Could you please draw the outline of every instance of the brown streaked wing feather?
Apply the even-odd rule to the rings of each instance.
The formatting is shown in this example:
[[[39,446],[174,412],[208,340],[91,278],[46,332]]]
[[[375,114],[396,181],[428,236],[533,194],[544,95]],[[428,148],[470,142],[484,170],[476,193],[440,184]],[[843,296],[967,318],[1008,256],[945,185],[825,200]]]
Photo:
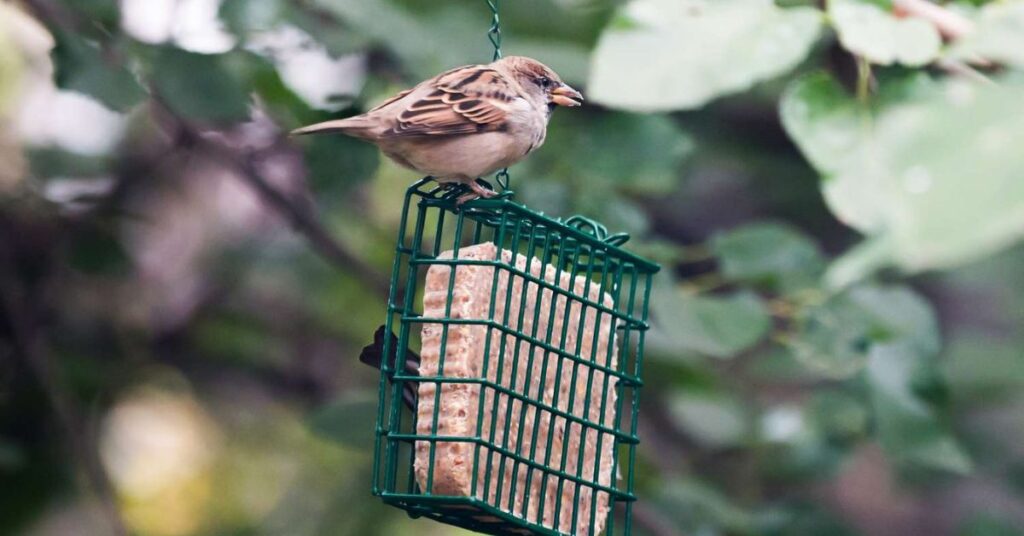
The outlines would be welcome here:
[[[406,90],[402,91],[379,104],[366,112],[369,113],[377,111],[403,98],[412,92],[416,88],[411,88]]]
[[[469,66],[450,71],[438,76],[432,84],[436,89],[407,107],[398,117],[395,126],[383,134],[384,137],[428,136],[454,135],[503,130],[505,126],[507,112],[504,105],[513,101],[516,97],[514,89],[496,70],[480,66]]]

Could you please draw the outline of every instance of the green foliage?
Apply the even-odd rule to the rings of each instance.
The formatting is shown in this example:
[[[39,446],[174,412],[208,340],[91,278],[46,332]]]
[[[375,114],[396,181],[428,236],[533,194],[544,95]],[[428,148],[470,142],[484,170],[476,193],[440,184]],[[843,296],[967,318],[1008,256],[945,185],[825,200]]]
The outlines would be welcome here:
[[[899,63],[911,67],[925,65],[938,57],[942,43],[939,31],[931,24],[919,18],[898,18],[891,13],[891,6],[880,6],[864,0],[830,0],[828,13],[835,27],[840,41],[846,49],[875,63],[885,65]]]
[[[651,307],[655,320],[652,344],[655,350],[667,353],[685,355],[690,352],[723,358],[731,357],[757,343],[767,332],[770,326],[770,320],[767,312],[757,295],[750,292],[742,292],[726,296],[694,296],[669,288],[662,288],[654,295]]]
[[[159,51],[154,60],[152,82],[159,96],[173,111],[191,119],[219,122],[231,122],[244,120],[249,116],[250,98],[245,77],[249,68],[245,64],[249,59],[247,55],[239,53],[219,55],[204,55],[168,47]]]
[[[104,51],[95,43],[76,35],[68,33],[56,33],[57,44],[53,51],[53,58],[56,69],[55,82],[60,87],[81,92],[94,97],[109,108],[120,111],[125,111],[143,100],[146,94],[130,71],[112,59],[104,58]],[[112,50],[106,54],[116,54]]]
[[[618,108],[636,111],[661,111],[697,108],[719,95],[733,93],[747,89],[757,82],[775,77],[793,68],[806,56],[819,34],[822,17],[816,10],[805,8],[779,9],[768,0],[733,0],[719,1],[685,0],[637,0],[626,5],[602,36],[595,51],[594,68],[589,85],[591,96],[596,102]]]
[[[671,394],[667,402],[667,409],[677,425],[689,435],[706,447],[713,448],[735,447],[741,445],[748,439],[750,426],[744,407],[740,401],[724,393],[679,392]]]
[[[530,175],[546,178],[578,181],[577,195],[591,195],[604,199],[618,190],[651,194],[666,193],[675,187],[680,166],[693,150],[693,140],[667,117],[620,113],[590,114],[559,111],[549,129],[548,141],[562,150],[558,153],[542,152],[525,164]]]
[[[939,348],[938,328],[932,311],[928,303],[908,289],[870,286],[859,286],[829,298],[821,304],[806,308],[796,319],[794,331],[788,343],[792,348],[794,356],[825,376],[832,377],[849,377],[863,369],[876,345],[903,340],[921,354],[934,355]]]
[[[980,9],[975,20],[977,27],[972,33],[950,46],[948,57],[969,61],[981,58],[1024,69],[1024,3],[1018,2],[989,3]]]
[[[968,472],[971,468],[971,461],[943,425],[934,408],[924,400],[915,389],[918,380],[926,368],[932,365],[929,355],[921,353],[908,342],[895,342],[873,346],[866,371],[879,441],[896,462],[962,473]]]
[[[712,237],[711,247],[719,261],[723,275],[731,280],[761,286],[773,291],[792,291],[815,286],[824,269],[824,259],[816,244],[807,236],[787,225],[778,223],[762,223],[747,225]]]
[[[1010,79],[998,87],[977,86],[962,82],[918,85],[917,100],[895,99],[877,111],[857,110],[857,104],[827,77],[817,76],[798,81],[788,92],[781,108],[785,126],[807,155],[828,177],[822,188],[829,205],[843,221],[874,238],[876,248],[855,250],[834,268],[831,279],[839,285],[861,278],[880,264],[896,263],[910,271],[957,265],[1005,247],[1019,237],[1020,217],[1024,194],[1015,175],[1022,165],[1018,152],[1008,150],[1008,141],[1024,135],[1024,125],[1017,116],[1007,117],[1004,111],[1024,97],[1024,88]]]
[[[517,199],[561,218],[579,212],[634,236],[627,247],[664,264],[652,298],[637,456],[638,536],[653,527],[691,534],[868,534],[880,519],[928,519],[943,534],[1016,534],[1015,518],[962,499],[989,489],[1009,511],[1024,504],[1024,466],[1020,461],[1024,408],[1024,252],[1018,244],[1024,228],[1024,113],[1024,0],[935,2],[974,25],[973,31],[942,41],[932,21],[897,14],[888,0],[509,0],[501,3],[504,53],[537,56],[586,94],[587,106],[554,112],[545,145],[510,172]],[[489,12],[482,0],[224,0],[216,19],[238,44],[224,53],[202,54],[186,49],[189,10],[179,1],[165,41],[139,43],[116,0],[27,3],[59,6],[57,18],[41,12],[54,44],[0,18],[0,162],[0,204],[0,362],[15,357],[0,377],[0,501],[10,505],[0,522],[15,532],[35,533],[75,517],[82,496],[71,483],[81,472],[45,386],[87,420],[87,435],[107,441],[136,390],[172,393],[195,429],[176,435],[159,426],[182,418],[161,405],[147,408],[138,430],[169,434],[167,445],[203,441],[156,486],[138,491],[114,469],[139,457],[150,475],[171,455],[143,442],[100,443],[117,461],[103,460],[133,534],[449,535],[455,533],[372,501],[368,489],[378,374],[355,359],[384,316],[399,210],[396,199],[414,177],[366,143],[345,137],[287,138],[286,131],[303,124],[356,114],[417,81],[453,66],[490,61]],[[112,151],[80,155],[61,142],[76,131],[100,136],[92,124],[38,107],[53,88],[25,86],[51,73],[56,87],[95,99],[119,125]],[[217,157],[211,142],[257,170],[273,190],[312,217],[347,260],[323,256],[324,237],[314,237],[246,178],[244,167]],[[346,88],[331,114],[310,105],[285,76],[289,54],[315,83]],[[39,377],[8,334],[25,325],[48,360],[51,376]],[[319,69],[346,56],[353,68],[326,75]],[[864,508],[858,497],[896,497]],[[17,114],[33,103],[30,122]]]
[[[375,393],[365,392],[351,392],[329,403],[312,415],[310,425],[315,432],[324,437],[347,446],[367,451],[372,447],[376,422],[376,414],[377,398]]]

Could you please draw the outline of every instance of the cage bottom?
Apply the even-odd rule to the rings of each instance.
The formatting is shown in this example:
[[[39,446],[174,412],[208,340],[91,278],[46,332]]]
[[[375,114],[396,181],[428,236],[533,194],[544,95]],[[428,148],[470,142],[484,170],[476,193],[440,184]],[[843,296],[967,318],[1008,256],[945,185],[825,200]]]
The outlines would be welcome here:
[[[500,535],[518,535],[563,536],[563,533],[520,518],[475,498],[450,496],[428,496],[416,494],[382,493],[381,496],[385,503],[404,509],[412,518],[427,517],[448,524],[487,534]]]

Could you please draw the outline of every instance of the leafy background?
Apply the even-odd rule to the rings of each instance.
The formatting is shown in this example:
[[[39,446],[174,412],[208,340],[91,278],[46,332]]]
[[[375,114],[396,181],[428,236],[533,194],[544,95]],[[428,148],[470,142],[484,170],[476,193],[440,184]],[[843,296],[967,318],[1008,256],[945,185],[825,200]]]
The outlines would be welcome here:
[[[638,465],[637,534],[918,534],[1007,535],[1024,533],[1024,207],[1024,2],[977,0],[931,4],[917,0],[518,0],[501,6],[506,52],[541,58],[588,95],[588,106],[555,114],[546,146],[511,171],[519,199],[556,216],[582,213],[635,236],[630,247],[664,263],[654,300]],[[458,534],[458,530],[408,517],[375,501],[368,492],[375,374],[354,359],[381,321],[401,192],[415,177],[378,156],[373,147],[343,138],[288,140],[286,131],[308,122],[357,113],[407,85],[448,67],[489,60],[488,12],[482,0],[23,0],[0,2],[0,505],[0,532],[13,534],[288,535]]]

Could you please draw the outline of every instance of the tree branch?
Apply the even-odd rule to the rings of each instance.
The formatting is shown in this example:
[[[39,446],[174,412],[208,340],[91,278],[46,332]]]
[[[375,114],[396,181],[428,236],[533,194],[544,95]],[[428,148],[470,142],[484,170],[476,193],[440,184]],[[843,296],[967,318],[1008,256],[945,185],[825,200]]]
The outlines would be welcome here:
[[[949,39],[956,39],[974,30],[974,25],[969,19],[942,6],[926,0],[894,0],[893,4],[896,14],[924,19],[934,25],[942,35]]]
[[[318,254],[342,269],[353,272],[379,294],[384,295],[389,291],[390,281],[376,268],[370,265],[340,242],[335,239],[316,215],[312,204],[301,203],[273,186],[261,174],[255,163],[256,154],[242,154],[235,148],[227,146],[202,134],[199,129],[175,114],[154,95],[153,102],[160,117],[170,123],[172,134],[184,143],[194,144],[200,150],[237,172],[241,179],[254,190],[267,205],[287,220],[295,231],[304,237]]]
[[[50,353],[37,328],[37,315],[28,297],[24,292],[25,287],[19,277],[13,246],[0,241],[0,303],[7,318],[15,349],[16,355],[20,355],[28,368],[36,377],[51,406],[62,432],[66,436],[68,448],[97,500],[113,534],[117,536],[128,536],[128,531],[120,514],[114,489],[102,465],[96,444],[82,425],[82,417],[73,399],[63,387],[54,368]]]

